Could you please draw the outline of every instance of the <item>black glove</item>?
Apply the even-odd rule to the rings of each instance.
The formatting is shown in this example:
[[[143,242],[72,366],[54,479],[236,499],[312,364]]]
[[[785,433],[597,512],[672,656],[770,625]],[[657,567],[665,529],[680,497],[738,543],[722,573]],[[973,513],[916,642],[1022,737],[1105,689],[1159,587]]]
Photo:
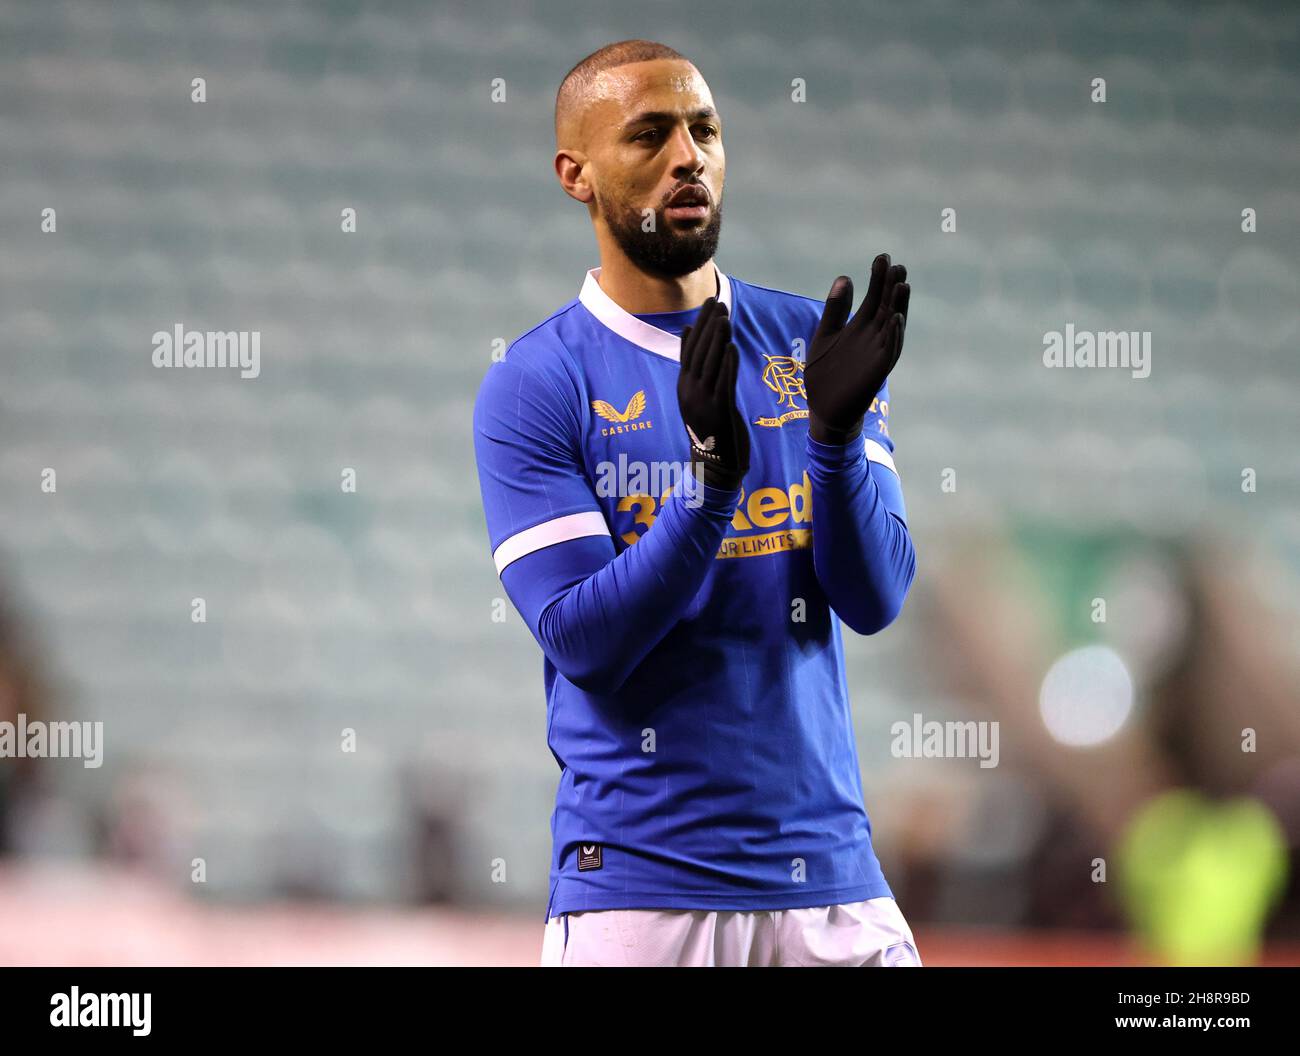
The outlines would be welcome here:
[[[680,413],[688,432],[694,476],[704,484],[726,490],[737,490],[748,468],[750,448],[747,427],[736,407],[735,394],[739,358],[736,346],[730,342],[731,329],[727,308],[714,297],[704,302],[693,326],[684,329],[681,339],[680,369],[677,390]]]
[[[845,326],[853,303],[853,283],[847,276],[839,276],[833,283],[815,336],[810,347],[803,376],[809,409],[809,429],[813,440],[830,444],[846,444],[859,435],[864,415],[901,354],[910,294],[904,265],[890,266],[889,254],[880,254],[873,263],[868,294],[856,315]]]

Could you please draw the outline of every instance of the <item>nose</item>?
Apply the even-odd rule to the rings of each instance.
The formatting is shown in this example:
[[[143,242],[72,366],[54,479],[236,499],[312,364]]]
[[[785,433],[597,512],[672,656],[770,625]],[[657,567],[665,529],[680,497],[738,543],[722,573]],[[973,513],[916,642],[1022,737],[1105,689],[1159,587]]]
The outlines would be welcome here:
[[[672,159],[674,176],[679,180],[697,176],[703,171],[705,158],[691,132],[684,124],[675,129],[673,137],[673,152]]]

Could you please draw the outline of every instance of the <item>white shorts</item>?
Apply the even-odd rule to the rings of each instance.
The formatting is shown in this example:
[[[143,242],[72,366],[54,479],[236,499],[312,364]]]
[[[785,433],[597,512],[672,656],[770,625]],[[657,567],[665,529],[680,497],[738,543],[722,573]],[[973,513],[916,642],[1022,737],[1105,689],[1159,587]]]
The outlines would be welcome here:
[[[922,966],[912,933],[893,897],[880,897],[869,900],[832,906],[769,911],[607,910],[567,913],[549,919],[545,927],[541,965],[593,967],[810,966]]]

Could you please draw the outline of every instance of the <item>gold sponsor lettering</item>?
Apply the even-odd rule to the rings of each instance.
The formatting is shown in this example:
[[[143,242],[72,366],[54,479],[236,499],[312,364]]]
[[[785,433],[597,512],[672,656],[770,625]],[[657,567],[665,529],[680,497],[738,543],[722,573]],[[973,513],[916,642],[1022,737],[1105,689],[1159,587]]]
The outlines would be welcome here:
[[[754,528],[774,528],[783,523],[812,524],[811,482],[805,470],[800,482],[792,483],[787,490],[774,486],[758,488],[751,493],[742,492],[730,526],[737,532],[752,532]],[[811,528],[787,528],[756,535],[736,535],[725,538],[717,554],[718,558],[749,557],[811,547]],[[630,546],[654,525],[659,510],[672,492],[669,487],[660,498],[644,494],[622,497],[616,507],[617,513],[632,513],[633,527],[619,536]]]
[[[648,530],[653,526],[657,504],[655,498],[649,495],[633,495],[623,497],[616,508],[618,512],[630,512],[635,509],[635,514],[633,520],[634,525],[642,525]],[[634,530],[622,533],[621,537],[626,544],[633,545],[639,538],[641,533]]]
[[[805,471],[802,477],[802,482],[791,485],[789,491],[792,519],[795,524],[812,523],[812,504],[811,483],[807,472]]]
[[[809,548],[812,544],[812,529],[785,529],[759,535],[740,536],[725,538],[716,556],[720,559],[760,556],[767,554]]]
[[[784,490],[773,487],[764,487],[753,492],[749,497],[748,506],[749,519],[756,528],[774,528],[783,521],[790,507],[789,497]]]
[[[881,435],[889,436],[888,423],[889,409],[889,405],[888,401],[880,400],[879,397],[874,397],[868,411],[868,415],[875,414],[880,414],[880,419],[877,423],[877,430]]]
[[[752,529],[753,525],[745,518],[744,511],[746,503],[746,493],[742,487],[736,510],[731,522],[731,527],[738,531],[743,531]]]

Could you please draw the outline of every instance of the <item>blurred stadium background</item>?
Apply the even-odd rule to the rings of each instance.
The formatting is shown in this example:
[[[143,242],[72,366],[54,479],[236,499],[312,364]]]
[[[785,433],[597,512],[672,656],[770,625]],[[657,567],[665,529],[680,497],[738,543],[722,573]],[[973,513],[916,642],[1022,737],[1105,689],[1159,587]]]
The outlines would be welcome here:
[[[1300,8],[1193,3],[660,3],[291,4],[0,2],[0,718],[103,721],[105,761],[0,759],[0,963],[535,963],[539,956],[556,766],[546,746],[540,652],[516,614],[492,620],[500,590],[487,549],[471,447],[470,404],[493,352],[573,297],[596,255],[585,212],[561,194],[551,172],[553,92],[570,65],[605,42],[637,36],[663,40],[696,61],[725,119],[729,172],[720,266],[743,279],[821,297],[839,271],[861,276],[881,249],[910,267],[914,312],[891,415],[921,572],[904,617],[875,639],[846,638],[862,769],[879,854],[928,963],[1300,962],[1300,429],[1300,259]],[[262,331],[262,376],[153,368],[151,334],[174,327]],[[1067,326],[1153,332],[1152,373],[1044,369],[1042,338]],[[891,724],[923,719],[1000,722],[1000,763],[894,757]],[[357,494],[340,490],[342,467],[356,468]]]

